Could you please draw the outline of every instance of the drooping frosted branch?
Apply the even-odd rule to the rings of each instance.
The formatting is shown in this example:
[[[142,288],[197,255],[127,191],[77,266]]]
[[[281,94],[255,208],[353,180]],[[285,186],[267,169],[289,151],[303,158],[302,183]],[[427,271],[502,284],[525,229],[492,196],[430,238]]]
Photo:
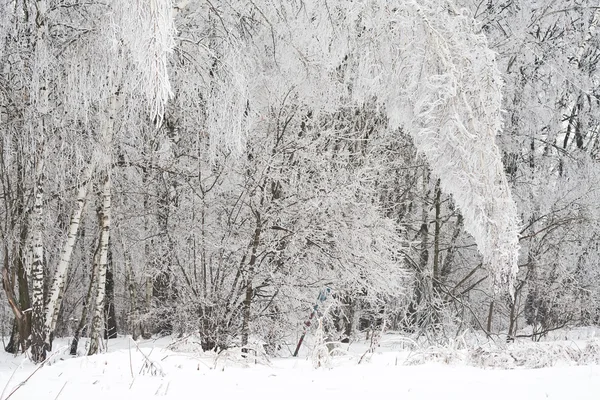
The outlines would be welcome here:
[[[139,0],[125,1],[117,0],[114,8],[120,10],[122,37],[130,52],[138,71],[140,89],[147,99],[150,116],[159,125],[164,115],[166,102],[173,95],[168,73],[168,58],[175,46],[174,37],[176,31],[174,23],[172,0]]]
[[[420,9],[425,44],[421,53],[423,69],[428,72],[420,76],[409,90],[409,98],[414,99],[412,118],[408,125],[418,149],[425,154],[434,172],[440,177],[443,190],[452,194],[463,214],[467,231],[472,234],[485,261],[492,270],[495,290],[503,288],[512,293],[514,289],[514,279],[517,272],[518,244],[518,219],[516,206],[512,198],[495,138],[501,127],[501,77],[495,66],[495,56],[488,48],[484,37],[473,34],[471,23],[466,17],[454,16],[433,7],[429,9]]]

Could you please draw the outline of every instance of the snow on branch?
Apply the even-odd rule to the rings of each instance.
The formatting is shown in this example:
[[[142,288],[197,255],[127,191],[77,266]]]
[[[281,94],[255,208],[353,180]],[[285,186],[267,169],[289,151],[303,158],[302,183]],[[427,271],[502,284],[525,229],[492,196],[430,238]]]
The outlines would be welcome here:
[[[254,2],[247,20],[254,21],[250,35],[239,35],[239,41],[255,42],[234,53],[225,43],[219,65],[227,66],[218,72],[207,110],[211,141],[227,135],[225,142],[260,125],[260,121],[275,106],[289,100],[310,105],[315,114],[351,105],[355,106],[376,101],[386,115],[391,129],[402,129],[411,134],[418,150],[426,156],[434,173],[440,177],[442,190],[453,195],[464,216],[465,228],[474,238],[491,272],[495,290],[512,292],[517,268],[519,222],[516,207],[511,195],[495,138],[501,127],[502,80],[496,66],[495,55],[488,47],[485,37],[474,33],[474,21],[465,11],[456,9],[451,0],[428,0],[351,2],[339,0],[305,2],[301,7],[294,1],[270,2]]]
[[[443,190],[452,194],[464,216],[466,229],[475,239],[479,250],[491,270],[495,291],[506,290],[512,295],[517,271],[519,222],[515,203],[512,198],[495,138],[501,127],[501,78],[495,62],[495,54],[489,50],[484,36],[474,34],[471,19],[453,10],[448,2],[427,7],[421,2],[413,2],[419,17],[422,43],[412,48],[413,57],[418,58],[419,74],[412,77],[411,84],[404,89],[412,107],[409,120],[405,120],[403,126],[410,131],[417,147],[427,158],[434,173],[440,177]]]
[[[10,28],[10,24],[14,13],[14,7],[9,0],[0,0],[0,10],[3,10],[0,14],[0,59],[3,53],[4,47],[4,41],[7,34]]]
[[[355,102],[363,103],[375,98],[382,104],[391,128],[400,128],[410,133],[418,150],[426,156],[434,173],[440,177],[442,189],[453,196],[464,217],[466,230],[473,236],[492,274],[494,290],[512,292],[517,271],[519,222],[516,206],[512,198],[495,138],[501,129],[502,81],[496,66],[495,54],[489,49],[485,37],[474,33],[474,21],[465,11],[456,9],[450,0],[414,0],[410,1],[378,1],[358,5],[342,1],[328,14],[333,27],[329,41],[320,36],[322,41],[333,43],[328,49],[345,49],[348,60],[329,73],[339,76],[341,70],[350,95]],[[332,53],[335,59],[340,54]]]
[[[166,102],[173,95],[168,73],[168,57],[173,51],[175,45],[174,38],[176,31],[174,21],[173,8],[171,0],[139,0],[123,1],[117,0],[115,6],[118,10],[120,8],[122,36],[130,52],[139,74],[141,90],[147,99],[150,116],[157,124],[161,123],[164,115]]]

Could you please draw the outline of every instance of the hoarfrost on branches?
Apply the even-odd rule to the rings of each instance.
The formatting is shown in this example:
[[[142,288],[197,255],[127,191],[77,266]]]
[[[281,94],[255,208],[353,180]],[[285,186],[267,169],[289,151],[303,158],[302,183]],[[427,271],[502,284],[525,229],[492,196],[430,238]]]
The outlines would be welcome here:
[[[140,77],[141,90],[147,98],[150,116],[159,125],[164,116],[166,102],[172,95],[172,90],[168,72],[169,56],[173,51],[175,44],[174,38],[176,31],[174,23],[173,6],[171,0],[135,0],[133,1],[115,1],[115,9],[121,8],[117,16],[121,16],[121,20],[117,22],[123,31],[122,37],[128,47]]]
[[[311,103],[315,113],[324,112],[351,104],[360,105],[375,99],[387,117],[391,128],[404,130],[411,134],[417,147],[427,158],[434,173],[440,177],[442,189],[453,196],[464,217],[466,230],[475,238],[479,249],[491,271],[495,290],[513,291],[513,282],[517,271],[519,219],[504,173],[501,157],[495,138],[501,127],[502,80],[496,66],[495,54],[489,50],[485,37],[474,33],[474,21],[463,9],[456,9],[452,1],[414,0],[410,1],[332,2],[310,2],[297,11],[293,2],[268,3],[256,11],[265,22],[257,25],[251,37],[256,43],[246,48],[243,55],[260,63],[240,63],[236,81],[246,82],[248,110],[243,116],[245,125],[256,126],[273,105],[290,96]],[[237,104],[241,106],[244,102],[227,97],[230,90],[211,98],[210,110],[219,110],[218,105]],[[239,122],[225,132],[242,137],[246,133]],[[215,111],[215,117],[223,118],[220,112]]]
[[[427,157],[434,173],[440,176],[442,189],[453,195],[464,216],[466,229],[475,239],[479,249],[492,270],[495,289],[504,288],[513,294],[515,277],[518,270],[518,220],[517,211],[506,179],[499,149],[495,143],[495,138],[501,127],[501,77],[495,66],[495,56],[488,48],[484,37],[472,33],[472,24],[467,17],[452,16],[438,7],[429,9],[421,8],[419,14],[422,19],[421,27],[425,44],[419,49],[414,49],[413,54],[421,59],[424,74],[408,80],[417,84],[406,89],[414,105],[410,121],[404,125],[411,132],[416,145]]]

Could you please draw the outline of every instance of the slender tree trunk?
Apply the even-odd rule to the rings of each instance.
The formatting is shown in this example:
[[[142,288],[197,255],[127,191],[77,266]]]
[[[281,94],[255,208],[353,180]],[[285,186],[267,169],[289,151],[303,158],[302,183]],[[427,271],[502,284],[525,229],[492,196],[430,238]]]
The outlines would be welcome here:
[[[152,251],[152,247],[154,239],[149,240],[151,241],[146,240],[144,247],[144,262],[143,291],[143,311],[148,315],[152,310],[152,304],[154,280],[154,272],[151,267]],[[143,168],[142,182],[146,190],[144,197],[144,209],[150,210],[152,206],[150,203],[150,184],[153,165],[153,152],[154,143],[151,141],[146,151],[149,158],[148,165]],[[151,335],[147,320],[142,322],[138,320],[140,332],[143,339],[149,339]],[[144,229],[146,236],[150,237],[150,215],[144,216]],[[138,311],[137,318],[140,316]]]
[[[79,323],[74,335],[70,350],[70,355],[77,355],[77,350],[80,337],[88,321],[88,315],[92,305],[92,301],[96,280],[98,274],[100,249],[100,241],[99,238],[93,258],[92,273],[91,275],[87,293],[83,304],[82,313]],[[101,216],[99,216],[99,224],[101,227]]]
[[[111,193],[112,189],[111,180],[113,135],[115,127],[115,119],[117,118],[121,100],[121,90],[120,85],[122,72],[118,67],[111,77],[109,84],[112,88],[112,92],[110,95],[107,112],[103,121],[103,125],[101,135],[101,143],[103,153],[101,157],[102,163],[102,198],[99,245],[98,268],[96,278],[96,297],[94,303],[89,305],[94,309],[90,337],[90,345],[88,351],[88,355],[94,355],[99,351],[100,345],[100,336],[103,332],[104,325],[104,308],[109,246],[111,218],[111,206],[112,200]]]
[[[31,336],[32,340],[31,344],[32,358],[34,362],[39,363],[45,360],[47,351],[44,330],[45,303],[44,300],[44,252],[42,234],[42,222],[43,214],[42,209],[43,193],[42,180],[43,168],[40,160],[40,165],[38,165],[36,191],[34,209],[33,236],[33,257],[31,277],[32,281],[32,329]]]
[[[446,253],[446,255],[443,261],[440,273],[442,282],[446,280],[450,272],[450,269],[454,260],[454,257],[456,253],[456,246],[458,238],[463,228],[463,217],[459,212],[456,222],[449,247]]]
[[[429,229],[428,225],[429,219],[428,199],[430,194],[428,190],[429,180],[429,171],[424,169],[422,176],[422,194],[423,192],[421,219],[421,226],[418,234],[420,237],[420,251],[418,264],[415,266],[417,279],[415,285],[415,295],[414,299],[410,304],[407,311],[407,318],[410,325],[417,326],[422,324],[423,320],[420,309],[424,300],[430,292],[429,289],[431,279],[427,275],[427,269],[429,261]]]
[[[435,210],[434,242],[433,276],[433,286],[438,287],[441,283],[440,252],[441,221],[441,196],[440,179],[438,179],[436,183],[435,190],[435,198],[434,202]]]
[[[5,246],[4,263],[4,267],[2,273],[2,283],[9,305],[15,316],[9,342],[5,349],[7,352],[16,354],[20,346],[24,352],[25,350],[25,344],[24,342],[28,337],[29,332],[25,337],[24,327],[26,322],[26,318],[15,297],[13,280],[11,280],[9,272],[9,255],[7,246]]]
[[[251,245],[251,256],[248,264],[246,284],[245,293],[245,297],[243,303],[243,315],[241,339],[242,351],[247,352],[247,348],[243,348],[248,345],[249,331],[249,327],[251,316],[251,304],[254,291],[253,286],[253,280],[255,272],[255,267],[257,256],[257,250],[260,242],[260,238],[262,231],[261,215],[255,211],[256,221],[256,226]]]
[[[139,307],[137,299],[137,294],[134,274],[131,263],[130,255],[127,253],[125,253],[125,261],[126,283],[129,294],[130,300],[130,310],[129,321],[132,337],[135,340],[137,340],[141,334],[141,329],[139,311]]]
[[[487,322],[486,327],[488,337],[491,333],[492,326],[492,322],[494,306],[494,300],[492,300],[489,305]]]
[[[15,316],[14,323],[15,327],[12,331],[9,343],[6,348],[6,352],[17,353],[20,347],[24,353],[27,348],[27,341],[30,337],[31,331],[31,312],[23,312],[31,308],[31,304],[25,257],[29,244],[30,212],[26,212],[24,206],[25,200],[23,164],[20,151],[15,148],[17,168],[17,181],[12,185],[8,181],[8,185],[15,187],[15,196],[13,200],[14,208],[14,214],[10,226],[11,231],[18,226],[17,221],[21,220],[19,239],[13,246],[12,257],[9,256],[9,246],[5,243],[4,255],[3,286],[12,311]],[[18,303],[15,294],[15,282],[18,289]],[[2,164],[4,167],[4,157],[0,154]],[[12,273],[10,268],[12,258]]]
[[[16,316],[12,324],[11,334],[9,338],[9,342],[4,347],[5,351],[9,353],[16,354],[18,353],[20,345],[19,327]]]
[[[14,261],[17,265],[17,281],[19,293],[19,304],[22,311],[27,310],[31,308],[31,297],[28,283],[27,268],[23,261],[25,256],[24,247],[27,242],[28,232],[26,226],[22,231],[21,238],[22,242],[18,246],[18,259]],[[23,313],[23,317],[20,321],[19,331],[21,347],[23,352],[26,350],[27,346],[26,342],[30,337],[31,333],[32,315],[29,311],[28,313]]]
[[[63,247],[60,258],[54,277],[51,288],[46,310],[45,325],[45,332],[46,348],[52,349],[52,339],[62,301],[64,287],[69,266],[74,247],[78,236],[78,232],[81,222],[81,218],[86,204],[91,178],[94,168],[94,159],[86,170],[83,182],[78,191],[75,208],[72,213],[68,231],[67,239]]]
[[[100,245],[98,271],[96,284],[97,289],[94,307],[94,314],[90,339],[89,355],[95,354],[99,351],[100,343],[100,335],[103,331],[104,315],[104,308],[106,279],[108,259],[108,252],[111,216],[111,185],[110,172],[106,171],[104,179],[102,195],[103,199],[102,204],[102,222],[100,236]]]
[[[106,284],[105,288],[106,294],[105,308],[106,324],[106,328],[104,334],[104,339],[112,339],[117,338],[117,328],[115,307],[114,296],[114,283],[113,272],[112,257],[112,253],[109,249],[109,259],[106,276]]]
[[[36,25],[35,38],[32,44],[33,55],[39,64],[33,66],[41,74],[36,94],[37,98],[33,103],[35,107],[35,115],[37,120],[39,140],[37,154],[38,161],[36,167],[36,189],[33,215],[31,280],[32,300],[31,352],[33,361],[39,363],[45,361],[47,350],[45,335],[45,273],[43,239],[42,233],[43,223],[42,201],[43,199],[44,143],[47,129],[46,125],[49,113],[49,86],[44,75],[47,65],[45,64],[48,52],[46,19],[47,5],[47,0],[35,0],[35,19]]]

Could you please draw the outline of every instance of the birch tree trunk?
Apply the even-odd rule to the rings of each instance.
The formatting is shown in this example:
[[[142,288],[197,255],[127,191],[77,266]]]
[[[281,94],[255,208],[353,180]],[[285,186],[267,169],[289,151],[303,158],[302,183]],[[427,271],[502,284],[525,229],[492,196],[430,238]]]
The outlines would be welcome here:
[[[70,355],[77,355],[78,344],[81,335],[87,323],[90,310],[92,306],[92,298],[94,291],[94,286],[98,270],[99,260],[100,243],[97,244],[93,259],[93,266],[87,293],[83,305],[81,317],[77,328],[74,334],[70,349]]]
[[[45,329],[45,342],[48,349],[52,348],[53,333],[56,325],[58,315],[62,301],[64,287],[72,253],[76,242],[83,212],[87,201],[91,178],[96,162],[92,160],[85,172],[84,180],[79,188],[77,196],[76,204],[71,217],[68,232],[67,239],[62,250],[60,260],[56,270],[51,288],[49,292],[49,298],[46,306]]]
[[[90,305],[94,311],[90,336],[90,344],[88,354],[92,355],[98,352],[100,345],[100,336],[103,332],[104,324],[104,308],[106,285],[106,279],[108,264],[108,257],[109,241],[111,218],[111,190],[112,146],[115,120],[120,103],[120,90],[119,83],[121,80],[121,71],[116,70],[111,82],[109,82],[113,89],[110,99],[106,117],[102,131],[101,143],[104,151],[103,157],[103,163],[104,171],[102,189],[102,203],[100,220],[99,257],[96,279],[96,295],[95,302]]]
[[[36,174],[36,192],[35,197],[32,233],[33,238],[32,245],[33,260],[31,268],[32,296],[32,319],[31,344],[32,358],[34,362],[39,363],[45,361],[47,349],[44,338],[44,254],[42,234],[43,202],[43,168],[42,161],[39,159]]]
[[[110,173],[106,172],[103,183],[102,200],[102,211],[99,252],[99,260],[96,283],[97,286],[96,299],[94,306],[94,313],[90,338],[90,345],[88,355],[93,355],[97,353],[100,347],[100,335],[103,331],[104,317],[104,307],[106,280],[108,260],[108,253],[110,226],[111,196],[111,184]]]
[[[37,155],[35,200],[32,227],[32,253],[31,276],[32,300],[32,317],[31,346],[32,358],[34,362],[39,363],[45,361],[47,349],[45,338],[45,325],[44,321],[45,313],[44,280],[45,274],[43,241],[42,237],[43,219],[43,212],[42,208],[43,192],[44,149],[47,125],[50,121],[48,117],[50,113],[48,83],[45,74],[50,56],[47,41],[47,31],[46,20],[47,4],[46,0],[35,0],[35,22],[36,28],[34,41],[32,45],[33,52],[32,75],[33,88],[32,93],[34,97],[32,114],[36,117],[36,132],[39,138]]]
[[[117,338],[117,327],[115,307],[114,282],[112,253],[109,248],[108,255],[105,291],[105,301],[104,310],[106,321],[106,328],[104,331],[104,338],[105,340]]]

